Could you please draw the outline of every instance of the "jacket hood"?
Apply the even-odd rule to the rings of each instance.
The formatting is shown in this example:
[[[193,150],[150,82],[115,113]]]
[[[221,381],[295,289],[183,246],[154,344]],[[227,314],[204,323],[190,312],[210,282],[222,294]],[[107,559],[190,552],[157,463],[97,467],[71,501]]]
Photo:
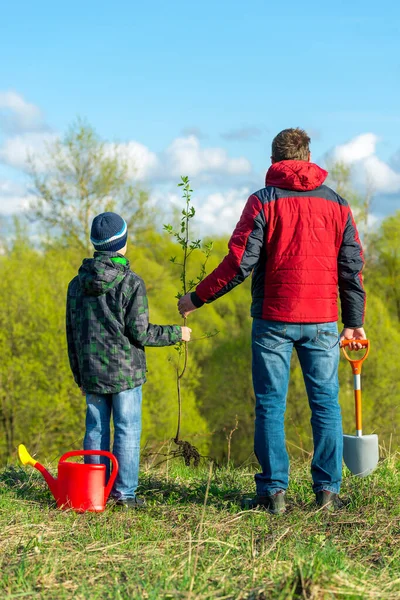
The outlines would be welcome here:
[[[312,190],[322,185],[329,173],[317,165],[308,161],[286,160],[274,163],[268,170],[266,176],[266,186],[274,186],[284,189],[302,191]]]
[[[129,262],[126,258],[126,264],[122,264],[118,262],[114,262],[112,258],[119,257],[118,253],[108,252],[96,252],[93,258],[84,259],[82,264],[78,272],[78,276],[81,287],[85,295],[94,296],[99,296],[105,294],[117,286],[124,278],[129,270]]]

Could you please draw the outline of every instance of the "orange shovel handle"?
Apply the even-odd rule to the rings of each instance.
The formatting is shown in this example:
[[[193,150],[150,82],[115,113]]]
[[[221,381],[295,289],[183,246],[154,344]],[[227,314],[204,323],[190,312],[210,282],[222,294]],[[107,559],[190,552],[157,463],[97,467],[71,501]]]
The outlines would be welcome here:
[[[362,364],[368,356],[370,348],[370,342],[368,339],[356,340],[350,340],[346,339],[341,342],[341,345],[344,355],[350,364],[354,375],[361,373]],[[349,345],[354,342],[360,343],[366,350],[365,354],[361,358],[355,359],[351,359],[346,351],[345,347]]]
[[[369,340],[346,340],[348,339],[342,341],[342,347],[344,355],[351,365],[354,377],[354,387],[355,409],[356,430],[358,435],[362,435],[362,411],[361,388],[361,377],[360,379],[362,364],[369,354],[370,344]],[[349,344],[355,341],[363,346],[366,350],[364,355],[358,359],[351,359],[346,352],[345,347],[351,345]]]

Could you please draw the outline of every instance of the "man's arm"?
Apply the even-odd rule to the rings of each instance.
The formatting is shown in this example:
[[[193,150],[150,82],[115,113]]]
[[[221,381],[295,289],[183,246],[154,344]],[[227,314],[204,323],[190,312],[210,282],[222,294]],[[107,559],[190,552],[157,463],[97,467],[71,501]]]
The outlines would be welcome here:
[[[265,226],[265,216],[262,203],[256,195],[250,195],[241,216],[228,244],[229,252],[217,268],[211,273],[197,286],[195,291],[182,297],[178,304],[180,313],[185,316],[205,303],[209,303],[219,298],[241,283],[249,276],[259,259],[264,240]]]
[[[69,294],[67,295],[66,318],[66,332],[68,352],[69,361],[71,370],[75,381],[80,388],[82,384],[79,369],[79,365],[77,355],[75,343],[73,335],[72,319],[71,310],[71,300]]]
[[[126,308],[125,319],[125,332],[129,340],[133,343],[138,343],[143,346],[164,346],[173,345],[183,340],[188,341],[187,336],[190,338],[190,328],[173,325],[154,325],[149,322],[148,300],[145,285],[143,281],[139,279],[138,286],[134,289]]]
[[[351,337],[362,339],[365,335],[363,328],[365,312],[366,293],[363,286],[362,275],[362,271],[364,264],[364,260],[363,251],[358,232],[350,209],[349,207],[341,245],[338,256],[338,282],[342,313],[342,320],[345,328],[342,337],[350,338]]]

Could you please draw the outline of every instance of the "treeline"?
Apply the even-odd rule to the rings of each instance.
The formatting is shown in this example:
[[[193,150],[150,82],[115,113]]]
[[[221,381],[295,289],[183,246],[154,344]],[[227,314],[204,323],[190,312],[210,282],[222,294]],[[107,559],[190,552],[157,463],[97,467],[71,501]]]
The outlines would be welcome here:
[[[0,462],[4,463],[15,455],[16,445],[23,443],[43,460],[54,460],[67,450],[81,448],[84,429],[85,401],[73,380],[68,363],[65,333],[65,299],[68,282],[74,277],[84,257],[91,255],[87,240],[87,224],[95,213],[107,209],[118,210],[125,216],[136,214],[131,222],[128,252],[131,268],[144,278],[147,286],[151,321],[159,324],[182,323],[176,308],[179,273],[169,258],[177,254],[177,245],[161,228],[162,219],[153,213],[144,191],[131,187],[123,163],[105,151],[102,143],[87,125],[76,123],[53,153],[51,175],[38,175],[31,164],[38,200],[30,211],[41,225],[41,237],[30,237],[25,229],[17,228],[12,238],[3,235],[0,262]],[[237,465],[251,457],[253,444],[254,398],[251,379],[250,308],[250,280],[246,282],[221,299],[197,311],[189,317],[193,340],[189,347],[189,368],[182,382],[183,398],[181,437],[222,462],[227,459],[229,434],[238,426],[231,436],[231,457]],[[400,331],[400,212],[383,221],[378,231],[367,235],[365,282],[368,294],[366,330],[371,342],[371,353],[363,368],[364,432],[378,432],[380,443],[393,450],[400,445]],[[178,355],[174,348],[147,348],[148,380],[144,388],[142,442],[147,448],[160,446],[175,435],[177,422],[176,363]],[[294,353],[287,406],[287,434],[291,453],[309,452],[312,448],[309,408],[298,360]],[[340,365],[341,401],[345,433],[355,432],[351,367],[343,360]],[[212,270],[225,255],[227,239],[216,239],[207,270]],[[195,277],[202,260],[200,256],[193,259],[190,269]],[[202,336],[217,329],[218,335],[208,338]],[[73,153],[74,161],[68,160],[68,147]]]

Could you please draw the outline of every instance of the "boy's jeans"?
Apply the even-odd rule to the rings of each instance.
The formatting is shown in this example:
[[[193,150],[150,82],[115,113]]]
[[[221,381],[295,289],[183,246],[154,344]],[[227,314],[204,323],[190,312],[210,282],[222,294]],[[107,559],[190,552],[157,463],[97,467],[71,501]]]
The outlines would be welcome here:
[[[111,492],[113,498],[121,499],[134,498],[138,483],[140,451],[141,421],[142,386],[137,387],[115,394],[97,394],[87,393],[86,398],[87,405],[86,420],[86,431],[84,441],[84,450],[110,450],[110,418],[112,412],[114,425],[114,436],[113,453],[117,458],[119,466],[118,474]],[[85,462],[91,464],[105,463],[107,467],[106,481],[108,479],[110,470],[109,459],[99,456],[85,456]]]
[[[336,322],[317,324],[297,324],[258,319],[254,319],[252,334],[253,368],[253,382],[256,399],[255,440],[255,453],[263,471],[255,475],[257,494],[262,496],[274,494],[281,490],[286,490],[288,483],[289,462],[285,444],[284,417],[289,379],[291,354],[294,346],[300,361],[312,415],[311,420],[314,444],[314,454],[311,467],[314,492],[326,490],[336,493],[340,491],[343,445],[341,412],[338,400],[339,385],[338,380],[339,340]]]

